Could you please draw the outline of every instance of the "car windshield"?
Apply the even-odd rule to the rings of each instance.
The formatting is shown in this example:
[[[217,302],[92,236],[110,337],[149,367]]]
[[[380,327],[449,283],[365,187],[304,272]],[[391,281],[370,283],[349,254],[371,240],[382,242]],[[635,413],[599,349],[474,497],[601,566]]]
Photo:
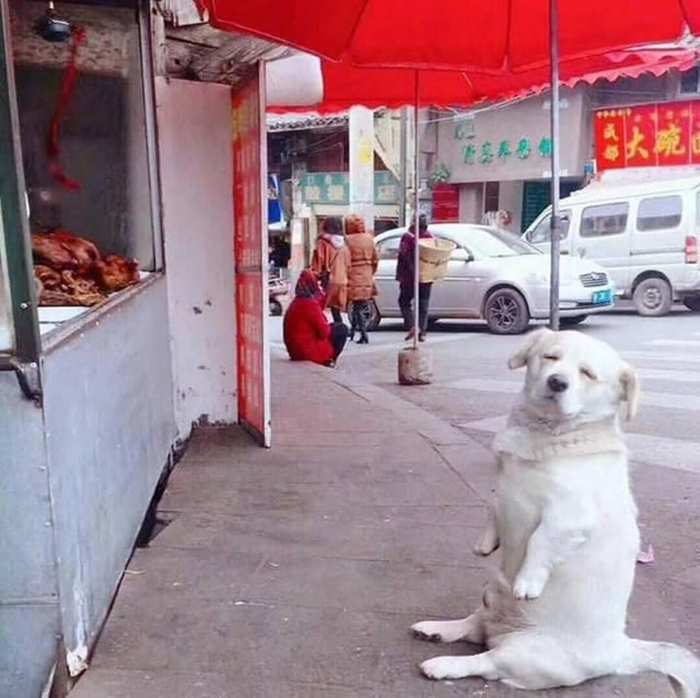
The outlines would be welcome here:
[[[511,233],[495,229],[478,227],[474,226],[459,235],[465,246],[477,257],[502,258],[523,255],[542,254],[538,249]]]

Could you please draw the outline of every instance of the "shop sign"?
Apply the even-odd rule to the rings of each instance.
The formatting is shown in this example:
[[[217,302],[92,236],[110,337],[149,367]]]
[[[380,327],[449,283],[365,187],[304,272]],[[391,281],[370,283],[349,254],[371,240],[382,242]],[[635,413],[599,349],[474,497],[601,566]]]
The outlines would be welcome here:
[[[684,101],[611,109],[596,110],[594,118],[596,161],[598,171],[631,167],[646,167],[700,164],[700,101]]]
[[[313,204],[338,204],[340,205],[349,203],[349,177],[348,173],[310,173],[303,176],[301,184],[302,194],[303,199],[306,203]]]
[[[483,164],[488,165],[497,160],[505,165],[510,159],[526,160],[532,157],[547,159],[551,158],[552,152],[552,143],[550,137],[543,135],[538,139],[532,139],[528,137],[522,137],[518,139],[501,139],[497,141],[488,139],[481,141],[477,138],[475,130],[471,122],[471,128],[466,128],[465,124],[458,124],[455,129],[454,138],[459,141],[468,141],[461,147],[462,163],[469,165]]]
[[[266,331],[268,308],[266,259],[267,259],[268,196],[265,143],[264,67],[261,62],[258,74],[234,93],[232,98],[233,138],[234,257],[235,263],[237,338],[237,370],[239,422],[245,427],[265,446],[270,446],[271,433],[269,359]]]
[[[301,189],[303,201],[308,204],[343,205],[349,204],[349,173],[332,172],[330,173],[306,173],[301,180]],[[379,171],[374,173],[374,203],[379,204],[396,204],[400,201],[399,182],[390,171]]]
[[[400,200],[400,186],[399,182],[393,174],[389,171],[379,171],[374,173],[374,202],[377,204],[397,204]]]

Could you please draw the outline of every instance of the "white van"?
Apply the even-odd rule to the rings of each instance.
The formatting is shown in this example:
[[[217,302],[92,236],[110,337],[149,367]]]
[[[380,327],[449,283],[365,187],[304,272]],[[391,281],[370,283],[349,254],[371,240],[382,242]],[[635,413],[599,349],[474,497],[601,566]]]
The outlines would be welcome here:
[[[561,200],[560,205],[562,219],[561,242],[562,254],[576,255],[597,262],[607,269],[620,296],[633,299],[636,309],[641,315],[660,316],[669,312],[674,301],[681,301],[692,311],[700,311],[700,266],[698,262],[698,238],[700,234],[700,176],[671,180],[618,185],[596,183]],[[523,237],[542,250],[549,251],[551,211],[550,206],[528,228]]]

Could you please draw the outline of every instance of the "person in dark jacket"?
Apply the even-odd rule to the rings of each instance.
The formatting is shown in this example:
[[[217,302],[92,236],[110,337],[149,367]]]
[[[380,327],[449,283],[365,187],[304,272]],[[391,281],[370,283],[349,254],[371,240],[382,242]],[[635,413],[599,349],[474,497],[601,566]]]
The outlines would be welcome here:
[[[291,360],[296,361],[308,361],[327,366],[334,366],[347,341],[349,328],[342,322],[329,324],[324,313],[324,294],[314,273],[309,270],[304,270],[298,279],[295,290],[295,297],[289,306],[285,315],[283,325],[284,342]]]
[[[414,289],[415,221],[402,237],[400,243],[396,272],[396,279],[399,283],[400,290],[398,302],[404,322],[404,327],[407,332],[406,341],[414,338],[414,317],[412,308],[414,297]],[[429,306],[432,283],[419,283],[419,311],[418,315],[419,335],[419,340],[424,342],[427,330]],[[419,239],[426,238],[432,239],[432,234],[428,231],[427,218],[422,214],[419,218]]]

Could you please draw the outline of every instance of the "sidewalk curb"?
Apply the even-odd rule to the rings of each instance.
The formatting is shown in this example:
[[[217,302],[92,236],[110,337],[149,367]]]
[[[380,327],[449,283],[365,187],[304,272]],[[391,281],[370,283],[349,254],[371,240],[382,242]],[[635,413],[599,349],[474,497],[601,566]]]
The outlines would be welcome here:
[[[388,412],[396,419],[401,421],[427,441],[446,464],[482,502],[489,502],[494,492],[496,471],[495,458],[491,451],[466,434],[460,429],[409,401],[401,398],[387,390],[351,375],[341,369],[333,370],[313,364],[304,364],[308,369],[333,383],[342,387],[371,404]],[[404,390],[418,390],[422,387],[408,386]]]

